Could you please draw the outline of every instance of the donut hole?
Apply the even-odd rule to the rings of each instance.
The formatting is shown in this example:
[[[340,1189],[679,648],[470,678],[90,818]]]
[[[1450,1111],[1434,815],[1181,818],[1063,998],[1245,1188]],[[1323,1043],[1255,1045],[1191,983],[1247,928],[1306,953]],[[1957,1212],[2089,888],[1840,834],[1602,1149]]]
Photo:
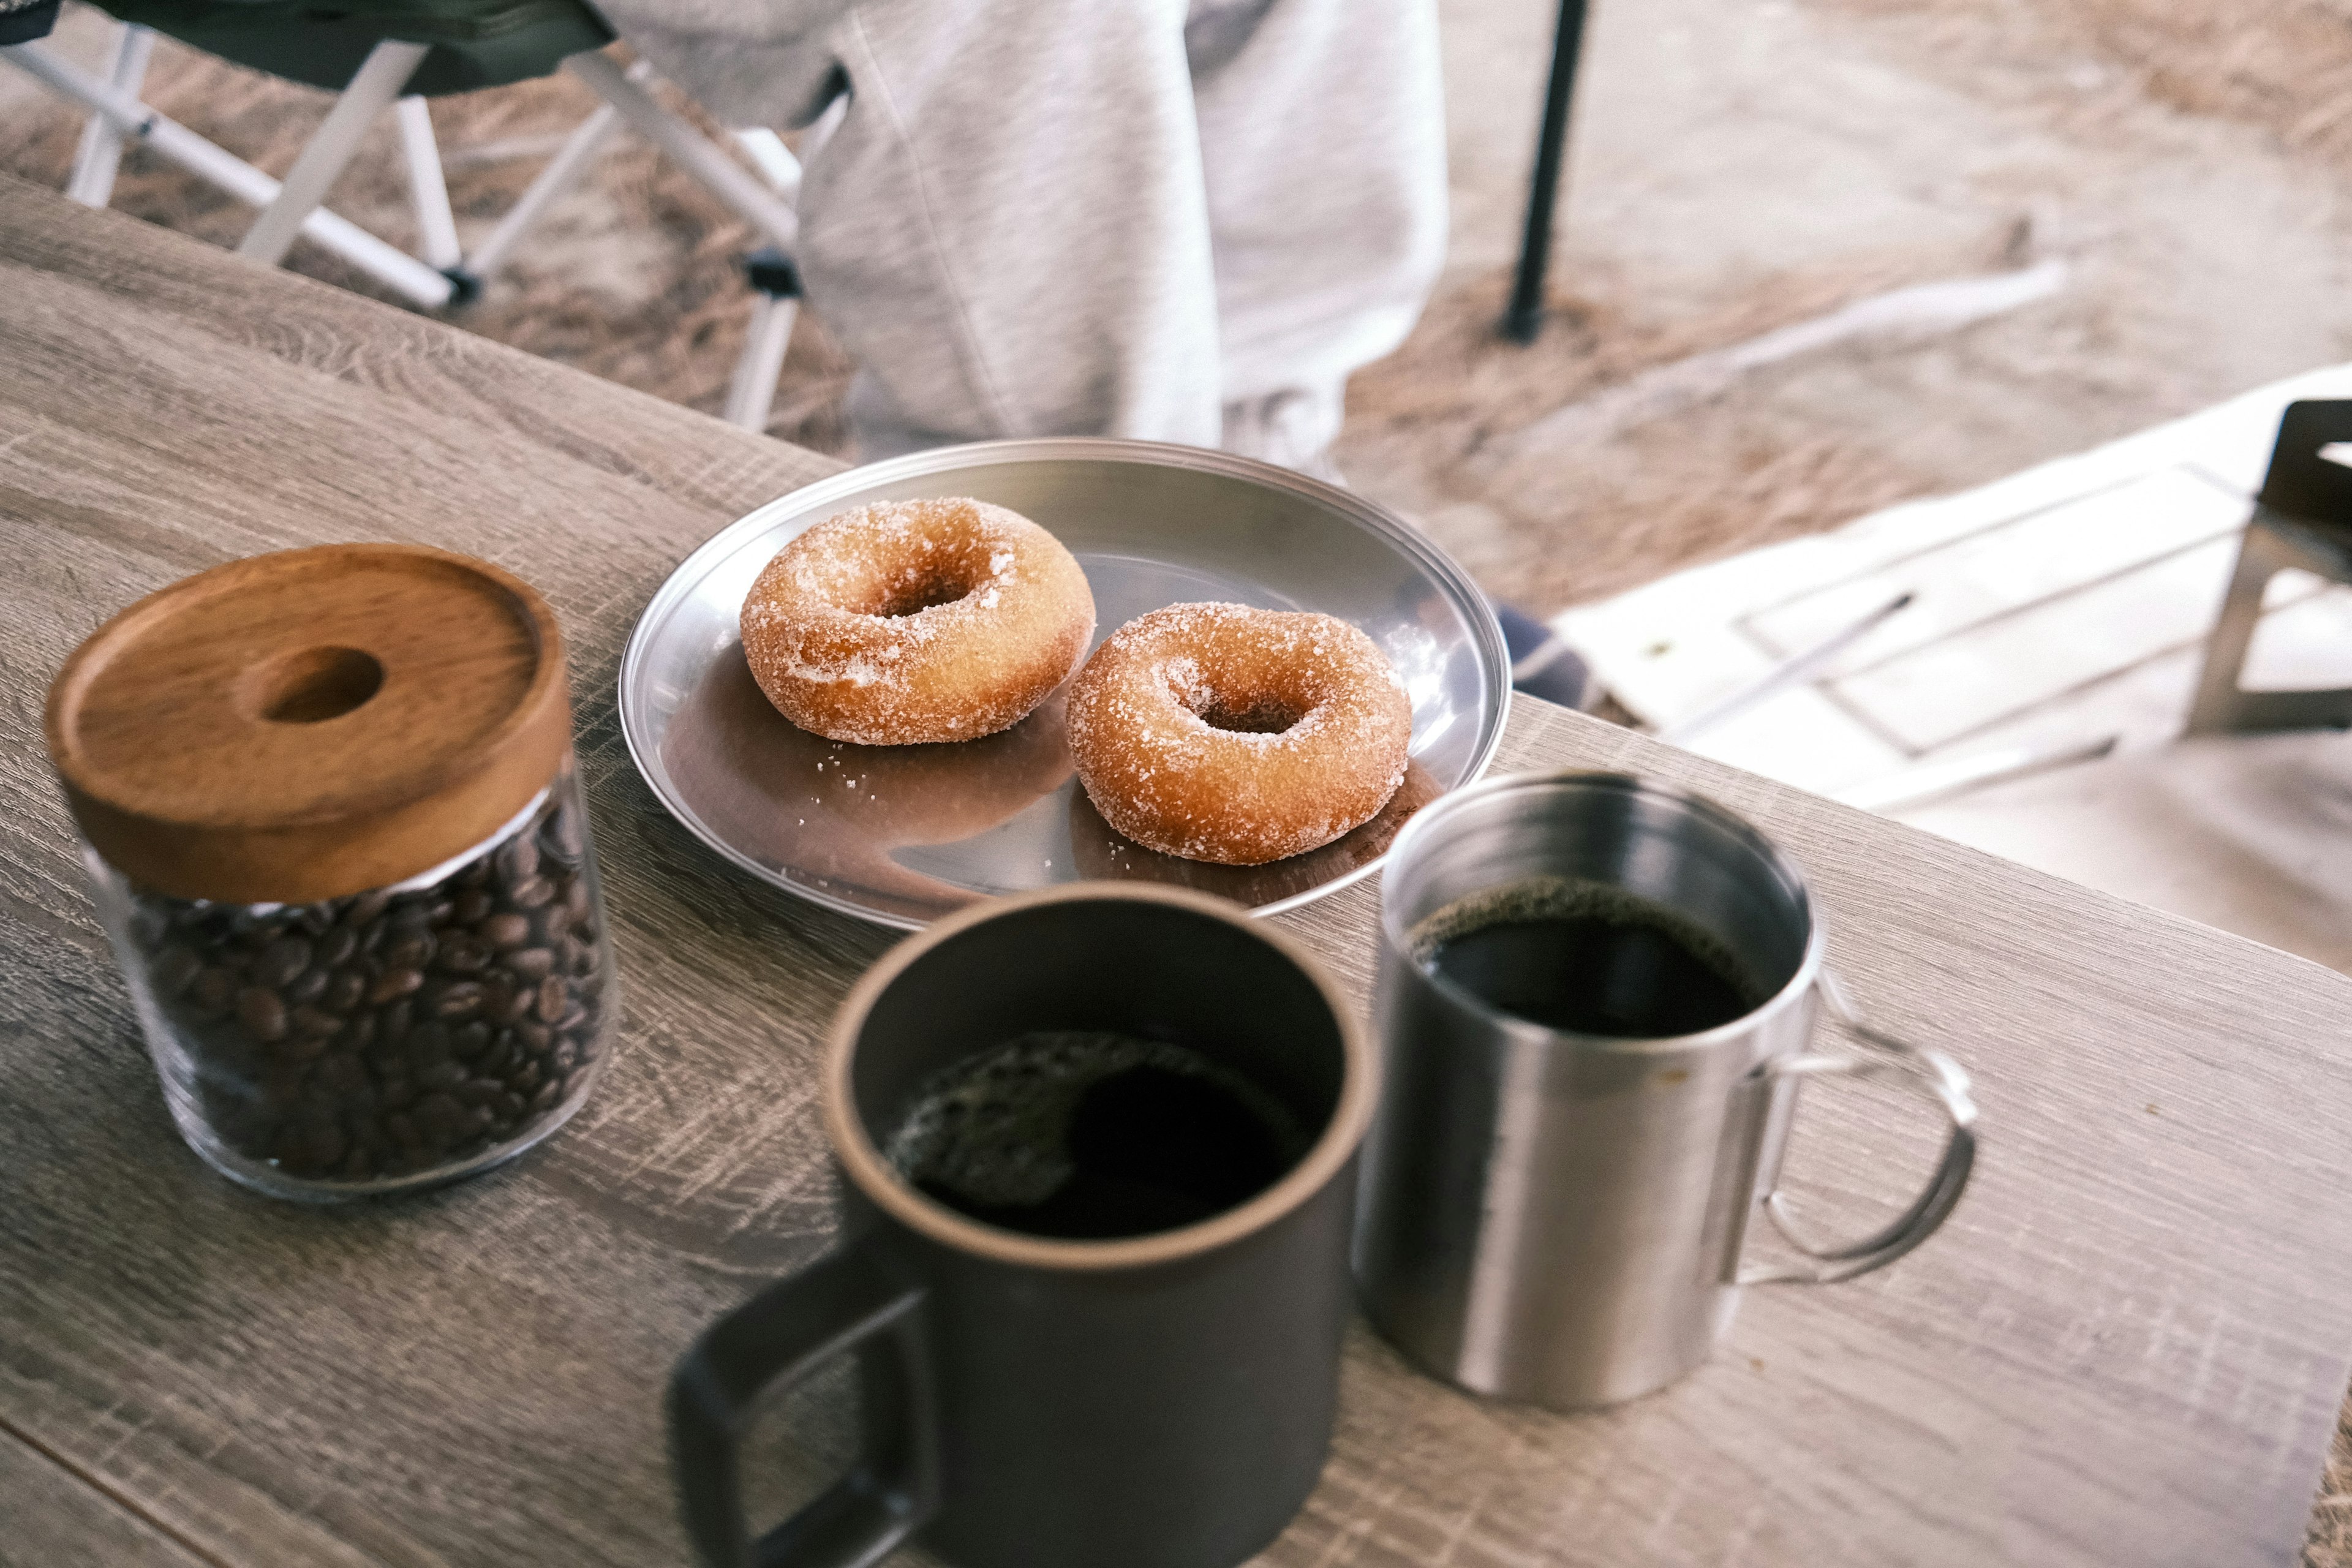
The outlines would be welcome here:
[[[865,614],[886,619],[906,618],[934,607],[962,602],[990,586],[1001,563],[984,541],[924,540],[915,549],[892,560],[866,584],[865,604],[857,606]]]
[[[868,613],[882,618],[902,618],[939,605],[959,602],[971,595],[978,584],[964,574],[946,572],[915,573],[909,581],[904,579],[886,585],[880,604]]]
[[[1257,734],[1277,734],[1288,731],[1304,717],[1305,710],[1297,705],[1263,695],[1244,696],[1235,700],[1213,692],[1197,705],[1188,701],[1186,707],[1211,728],[1228,732]]]

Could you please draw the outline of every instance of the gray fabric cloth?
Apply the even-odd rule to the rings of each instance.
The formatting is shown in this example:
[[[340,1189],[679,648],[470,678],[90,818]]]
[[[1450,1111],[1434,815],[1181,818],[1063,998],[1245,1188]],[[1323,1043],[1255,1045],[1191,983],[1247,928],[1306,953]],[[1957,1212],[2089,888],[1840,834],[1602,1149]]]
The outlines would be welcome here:
[[[1397,346],[1417,316],[1443,259],[1445,197],[1441,92],[1433,0],[608,0],[602,8],[622,35],[720,117],[739,124],[802,127],[845,91],[846,113],[806,170],[802,265],[812,306],[859,365],[850,416],[867,458],[947,441],[1050,434],[1108,434],[1219,446],[1313,468],[1338,429],[1348,373]]]

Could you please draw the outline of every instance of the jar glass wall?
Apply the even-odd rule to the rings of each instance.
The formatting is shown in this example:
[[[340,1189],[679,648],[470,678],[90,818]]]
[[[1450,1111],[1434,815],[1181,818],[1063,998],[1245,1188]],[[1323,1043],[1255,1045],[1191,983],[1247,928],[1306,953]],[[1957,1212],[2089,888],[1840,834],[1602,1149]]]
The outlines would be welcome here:
[[[173,1118],[192,1148],[226,1175],[275,1195],[320,1202],[417,1188],[463,1177],[512,1157],[549,1135],[575,1111],[602,1071],[616,1019],[614,967],[578,773],[568,755],[547,788],[499,832],[457,858],[392,886],[310,904],[237,904],[168,897],[139,887],[86,847],[100,913],[124,972]]]

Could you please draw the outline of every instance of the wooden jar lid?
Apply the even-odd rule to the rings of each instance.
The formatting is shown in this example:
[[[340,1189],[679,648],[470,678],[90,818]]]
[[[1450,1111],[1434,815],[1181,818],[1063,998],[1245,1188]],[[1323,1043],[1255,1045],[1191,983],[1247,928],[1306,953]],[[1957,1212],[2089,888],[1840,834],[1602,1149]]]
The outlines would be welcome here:
[[[172,895],[237,902],[310,902],[395,883],[432,868],[489,837],[548,785],[572,739],[562,637],[551,610],[526,584],[488,563],[418,545],[345,544],[264,554],[203,572],[136,602],[99,628],[68,660],[50,689],[45,721],[51,754],[84,838],[134,883]]]

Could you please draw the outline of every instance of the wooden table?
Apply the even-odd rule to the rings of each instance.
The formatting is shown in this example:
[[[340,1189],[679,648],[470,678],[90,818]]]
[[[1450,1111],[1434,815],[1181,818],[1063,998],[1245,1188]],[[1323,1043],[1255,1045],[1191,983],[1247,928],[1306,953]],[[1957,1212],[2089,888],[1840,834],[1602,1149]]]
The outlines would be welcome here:
[[[438,326],[0,178],[0,1564],[678,1564],[659,1412],[666,1371],[700,1324],[827,1245],[832,1181],[814,1102],[820,1025],[890,934],[802,906],[719,865],[658,807],[628,763],[614,719],[616,658],[636,612],[676,562],[730,518],[827,468],[820,458]],[[2264,948],[2111,900],[1529,701],[1516,709],[1501,765],[1633,767],[1707,790],[1786,841],[1818,881],[1836,961],[1872,1015],[1969,1063],[1987,1118],[1978,1181],[1943,1236],[1890,1271],[1844,1287],[1755,1290],[1722,1352],[1683,1385],[1609,1413],[1571,1418],[1478,1402],[1414,1375],[1367,1333],[1350,1344],[1334,1462],[1267,1564],[1415,1568],[1588,1563],[2231,1563],[2285,1561],[2297,1544],[2352,1352],[2351,982]],[[580,731],[625,988],[625,1038],[609,1078],[568,1131],[502,1173],[426,1198],[320,1213],[260,1199],[210,1175],[176,1140],[92,914],[38,733],[42,691],[67,649],[121,603],[184,574],[255,551],[355,537],[419,540],[493,557],[541,586],[572,633]],[[1852,1224],[1917,1179],[1930,1155],[1927,1121],[1825,1092],[1808,1103],[1798,1185],[1826,1221]],[[779,1485],[812,1486],[846,1440],[846,1394],[832,1386],[789,1405],[772,1442]],[[1286,918],[1361,994],[1377,890],[1364,885]]]

